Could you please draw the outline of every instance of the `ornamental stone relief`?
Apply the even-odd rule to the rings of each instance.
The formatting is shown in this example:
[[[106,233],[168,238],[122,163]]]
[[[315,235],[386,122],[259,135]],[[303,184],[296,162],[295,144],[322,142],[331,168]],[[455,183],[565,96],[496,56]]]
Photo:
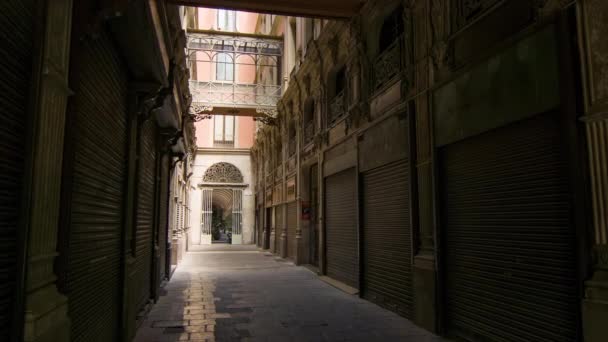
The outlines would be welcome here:
[[[203,178],[203,182],[222,183],[243,183],[243,177],[239,169],[233,165],[229,163],[223,162],[213,164],[213,165],[207,169]]]

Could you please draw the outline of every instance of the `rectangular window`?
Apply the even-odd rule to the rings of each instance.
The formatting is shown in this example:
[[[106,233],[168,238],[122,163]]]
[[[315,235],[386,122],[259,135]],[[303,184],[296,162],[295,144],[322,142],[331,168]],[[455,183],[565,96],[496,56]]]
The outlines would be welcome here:
[[[216,58],[216,80],[221,81],[234,81],[234,64],[232,60],[232,56],[228,54],[224,53],[219,53]]]
[[[219,147],[224,146],[233,146],[234,144],[235,116],[214,115],[214,145]]]

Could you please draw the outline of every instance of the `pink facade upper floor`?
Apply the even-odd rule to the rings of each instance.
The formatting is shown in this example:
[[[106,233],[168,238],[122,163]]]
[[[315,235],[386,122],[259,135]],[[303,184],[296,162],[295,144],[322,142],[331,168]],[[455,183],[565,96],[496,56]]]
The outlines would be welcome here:
[[[229,11],[217,9],[198,8],[198,29],[230,32],[249,33],[255,33],[255,29],[257,20],[259,14],[239,11]],[[231,69],[234,64],[234,81],[237,83],[254,83],[256,74],[254,62],[251,56],[243,55],[237,57],[235,61],[231,61],[231,55],[224,56],[230,64],[226,65]],[[196,73],[193,78],[199,81],[223,81],[218,78],[217,67],[218,55],[209,55],[202,52],[198,52],[196,57],[197,61],[196,69]],[[233,21],[235,29],[227,28],[226,23],[227,12],[229,12],[230,21]]]
[[[233,127],[234,131],[233,146],[235,148],[251,148],[254,142],[255,128],[255,123],[252,117],[236,116],[238,117],[234,117],[234,123]],[[226,145],[218,145],[215,140],[216,134],[215,120],[222,117],[220,116],[215,116],[212,118],[203,120],[199,122],[195,123],[197,144],[198,148],[215,148],[219,147],[226,148]]]

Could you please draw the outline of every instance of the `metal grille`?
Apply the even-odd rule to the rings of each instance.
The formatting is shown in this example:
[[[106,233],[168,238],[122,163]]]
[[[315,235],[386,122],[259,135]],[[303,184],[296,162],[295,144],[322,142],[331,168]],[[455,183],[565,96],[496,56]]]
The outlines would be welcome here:
[[[2,124],[0,128],[0,154],[2,158],[0,165],[0,182],[2,190],[0,194],[0,247],[2,254],[0,261],[0,340],[9,340],[13,310],[17,269],[17,254],[21,249],[17,242],[21,192],[24,164],[23,157],[25,153],[25,124],[27,112],[29,85],[32,63],[32,34],[34,1],[25,1],[11,0],[0,3],[0,39],[3,47],[0,53],[0,120]]]
[[[369,171],[364,173],[362,181],[363,211],[363,235],[362,240],[363,254],[362,258],[363,270],[363,276],[362,293],[365,298],[409,318],[412,317],[412,249],[409,201],[409,160],[402,160]]]
[[[399,74],[403,68],[403,64],[401,59],[403,48],[404,40],[403,36],[399,36],[391,45],[376,58],[373,65],[374,85],[374,90],[378,89],[387,84]]]
[[[113,341],[118,339],[118,317],[120,317],[121,261],[124,196],[123,191],[127,176],[126,168],[127,124],[127,84],[126,71],[108,35],[102,31],[98,39],[81,42],[73,58],[71,85],[76,95],[71,98],[69,113],[71,141],[64,142],[72,149],[72,154],[65,158],[73,159],[63,172],[70,174],[72,183],[69,192],[69,241],[67,261],[66,288],[69,298],[69,314],[71,321],[71,341]]]
[[[576,341],[579,304],[577,297],[575,238],[570,222],[571,209],[566,166],[560,146],[561,138],[556,115],[545,114],[461,141],[445,147],[440,151],[444,231],[446,251],[447,326],[450,335],[472,341]]]
[[[212,222],[213,208],[212,204],[213,200],[213,190],[211,189],[202,190],[201,198],[202,196],[201,224],[201,236],[210,236],[212,233]]]
[[[152,268],[151,261],[153,243],[154,229],[155,168],[156,160],[155,137],[156,139],[156,123],[152,120],[148,120],[141,126],[140,142],[137,196],[137,210],[135,242],[135,267],[137,274],[135,278],[136,284],[135,288],[138,289],[136,301],[137,309],[141,308],[149,301],[150,297],[151,272]],[[183,225],[184,210],[180,203],[179,207],[180,217],[180,229]]]
[[[292,202],[287,205],[287,222],[288,254],[287,252],[288,257],[295,260],[296,256],[297,243],[296,236],[297,222],[298,218],[297,207],[297,202]]]
[[[358,288],[359,269],[358,256],[358,240],[356,216],[356,175],[354,169],[349,169],[325,178],[326,196],[325,210],[326,216],[326,239],[327,275],[350,286]]]
[[[242,204],[243,190],[239,189],[233,189],[233,205],[232,209],[233,213],[232,226],[232,235],[242,235]]]

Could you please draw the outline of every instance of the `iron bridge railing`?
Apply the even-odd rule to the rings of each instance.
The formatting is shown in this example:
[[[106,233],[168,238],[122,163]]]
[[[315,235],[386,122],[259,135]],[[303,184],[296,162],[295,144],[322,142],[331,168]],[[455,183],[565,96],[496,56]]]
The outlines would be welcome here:
[[[190,80],[190,91],[193,97],[191,102],[195,103],[207,105],[211,107],[220,107],[224,106],[235,107],[248,107],[252,108],[267,107],[275,107],[280,98],[282,93],[280,85],[267,85],[261,84],[239,83],[231,81],[221,82],[223,81],[200,81]]]

